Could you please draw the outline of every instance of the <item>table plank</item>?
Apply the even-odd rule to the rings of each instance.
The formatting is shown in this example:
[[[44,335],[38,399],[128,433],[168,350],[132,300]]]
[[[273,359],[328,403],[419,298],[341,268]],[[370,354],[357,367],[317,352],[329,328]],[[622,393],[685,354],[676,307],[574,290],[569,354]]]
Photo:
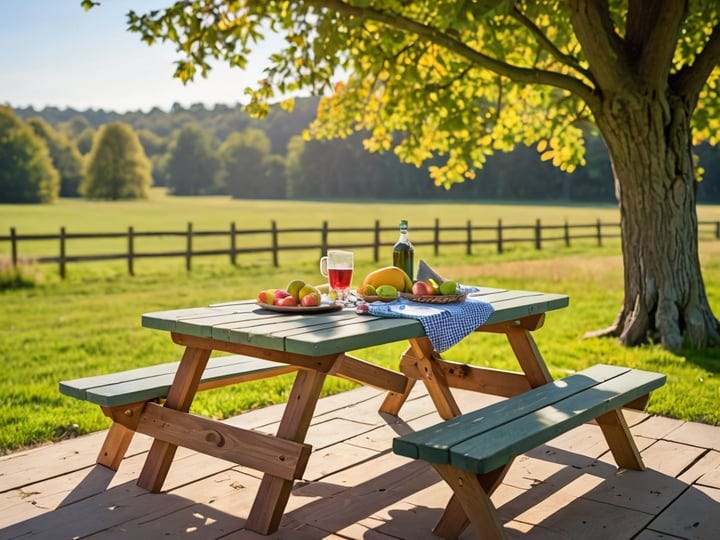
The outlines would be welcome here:
[[[368,315],[357,315],[352,307],[336,312],[306,315],[277,313],[259,308],[251,299],[223,303],[201,308],[194,308],[147,313],[142,316],[142,324],[146,327],[200,337],[313,356],[341,353],[400,340],[421,337],[425,335],[421,324],[417,320],[407,319],[381,318]],[[498,289],[486,287],[471,295],[492,303],[495,309],[486,324],[500,323],[566,307],[570,301],[566,295],[517,290]]]

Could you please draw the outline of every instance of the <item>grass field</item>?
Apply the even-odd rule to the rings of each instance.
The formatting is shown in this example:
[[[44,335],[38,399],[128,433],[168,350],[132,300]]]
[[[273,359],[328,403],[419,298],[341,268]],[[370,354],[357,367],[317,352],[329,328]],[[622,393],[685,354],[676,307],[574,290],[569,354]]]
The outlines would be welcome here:
[[[179,359],[180,350],[165,334],[140,327],[141,313],[253,297],[260,288],[282,286],[294,277],[320,282],[316,253],[312,251],[282,258],[280,269],[270,269],[268,257],[243,257],[235,268],[224,258],[206,258],[194,265],[192,273],[185,272],[182,260],[144,260],[137,265],[136,276],[127,277],[123,262],[70,264],[67,280],[60,281],[53,266],[36,267],[38,286],[0,292],[0,432],[0,454],[77,432],[84,433],[108,427],[108,422],[96,406],[62,396],[57,389],[57,381]],[[720,349],[670,354],[654,344],[626,350],[610,339],[582,340],[583,332],[611,324],[622,301],[622,270],[617,241],[600,247],[579,244],[568,249],[556,244],[540,252],[521,246],[502,256],[490,250],[467,256],[460,251],[434,254],[417,249],[415,258],[424,258],[444,274],[472,284],[567,293],[571,299],[570,308],[548,314],[546,326],[536,332],[537,343],[555,377],[601,362],[660,371],[668,375],[668,384],[653,395],[649,408],[654,413],[720,425]],[[273,219],[284,225],[316,224],[325,219],[336,225],[363,226],[377,219],[392,225],[402,217],[413,223],[430,223],[436,218],[447,224],[503,220],[522,223],[544,220],[617,220],[615,208],[462,204],[371,204],[251,201],[232,201],[222,198],[180,199],[155,194],[152,200],[135,203],[94,203],[64,200],[53,206],[0,206],[0,230],[13,226],[24,232],[50,232],[62,225],[87,231],[112,231],[128,227],[181,228],[188,220],[202,227],[226,226],[233,219],[240,226],[256,227]],[[284,399],[289,389],[289,377],[201,393],[192,407],[195,412],[219,418]],[[444,354],[449,359],[514,370],[515,366],[506,343],[497,336],[474,335]],[[716,313],[720,313],[720,241],[701,243],[701,257],[709,300]],[[360,356],[392,367],[405,346],[401,343],[354,352]],[[369,252],[358,251],[356,276],[362,276],[375,266]],[[352,383],[330,377],[324,390],[326,394],[352,388]],[[720,219],[720,207],[700,208],[701,219]],[[8,252],[0,244],[0,255]]]

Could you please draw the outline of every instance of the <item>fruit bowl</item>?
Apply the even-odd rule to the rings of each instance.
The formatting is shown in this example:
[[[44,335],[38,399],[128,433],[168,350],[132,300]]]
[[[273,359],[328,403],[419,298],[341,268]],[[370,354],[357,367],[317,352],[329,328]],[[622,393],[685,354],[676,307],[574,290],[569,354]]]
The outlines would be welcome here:
[[[467,298],[467,294],[437,295],[417,295],[409,293],[400,293],[400,296],[412,301],[424,303],[438,304],[457,303],[462,302]]]

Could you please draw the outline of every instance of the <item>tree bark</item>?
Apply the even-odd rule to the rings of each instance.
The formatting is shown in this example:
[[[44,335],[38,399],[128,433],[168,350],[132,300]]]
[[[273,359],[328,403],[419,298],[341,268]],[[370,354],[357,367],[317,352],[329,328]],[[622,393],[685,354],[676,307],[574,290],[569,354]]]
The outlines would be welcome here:
[[[611,327],[588,335],[615,335],[627,346],[659,340],[665,349],[675,350],[685,346],[702,347],[720,344],[720,323],[713,314],[707,299],[699,260],[696,203],[696,185],[693,168],[690,119],[694,104],[675,96],[640,95],[626,91],[612,96],[604,96],[601,110],[595,111],[597,122],[610,152],[620,212],[625,291],[623,307]]]

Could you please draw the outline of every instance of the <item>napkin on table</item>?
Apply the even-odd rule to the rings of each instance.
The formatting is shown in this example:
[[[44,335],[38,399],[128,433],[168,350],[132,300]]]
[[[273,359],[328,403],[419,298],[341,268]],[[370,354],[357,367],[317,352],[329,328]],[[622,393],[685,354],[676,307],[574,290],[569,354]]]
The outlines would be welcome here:
[[[439,352],[443,352],[459,342],[487,320],[494,311],[494,307],[489,303],[479,299],[469,297],[463,302],[443,304],[429,304],[411,301],[400,296],[398,299],[388,303],[380,302],[373,302],[369,304],[369,314],[384,317],[412,318],[420,321],[435,350]]]

